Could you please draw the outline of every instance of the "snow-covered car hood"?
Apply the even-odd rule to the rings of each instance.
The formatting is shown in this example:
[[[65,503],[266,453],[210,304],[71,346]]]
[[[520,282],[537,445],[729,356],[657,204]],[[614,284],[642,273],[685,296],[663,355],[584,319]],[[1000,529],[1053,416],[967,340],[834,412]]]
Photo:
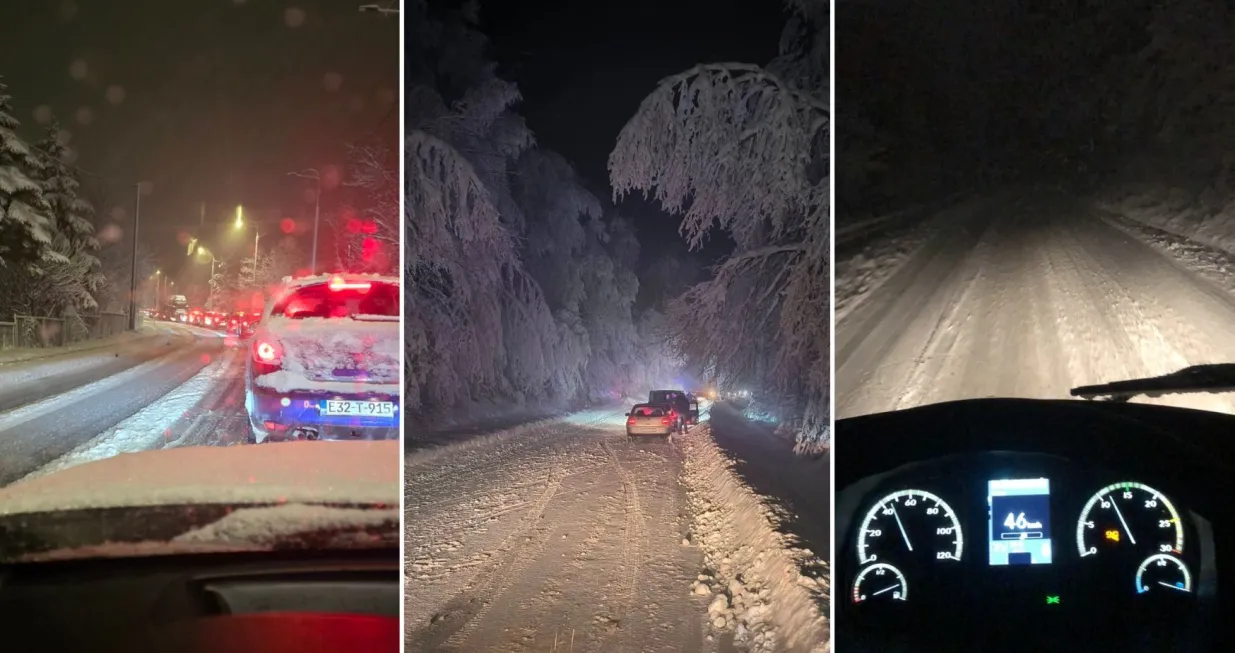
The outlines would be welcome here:
[[[319,503],[398,507],[400,499],[400,450],[398,441],[317,442],[300,441],[229,447],[187,447],[122,454],[0,488],[0,515],[100,508],[131,507],[217,503],[242,504]]]

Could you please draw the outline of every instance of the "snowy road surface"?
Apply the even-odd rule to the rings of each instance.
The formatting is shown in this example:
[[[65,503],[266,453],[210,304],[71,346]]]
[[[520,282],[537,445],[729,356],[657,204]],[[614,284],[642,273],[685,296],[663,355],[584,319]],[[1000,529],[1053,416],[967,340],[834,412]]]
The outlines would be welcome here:
[[[837,413],[840,418],[951,400],[987,397],[1065,398],[1074,386],[1169,373],[1191,364],[1235,362],[1235,298],[1187,267],[1066,198],[1018,195],[976,204],[927,242],[879,287],[838,322],[836,340]],[[1189,395],[1143,401],[1235,413],[1235,399],[1228,395]]]
[[[778,542],[769,529],[749,525],[764,516],[756,508],[719,521],[707,502],[740,503],[713,495],[698,478],[734,477],[724,467],[687,457],[686,450],[710,449],[706,425],[693,429],[688,441],[666,443],[657,438],[627,441],[622,410],[590,411],[545,420],[460,443],[408,453],[405,492],[406,536],[405,637],[408,650],[476,652],[503,651],[709,652],[747,649],[734,641],[734,618],[748,638],[759,627],[745,618],[772,620],[772,611],[794,619],[787,628],[808,622],[816,607],[774,550]],[[708,610],[717,600],[711,591],[694,592],[701,573],[719,588],[742,573],[749,593],[727,611]],[[801,609],[777,608],[772,599],[787,594],[785,587],[759,587],[757,563],[737,558],[757,551],[759,561],[780,564],[769,576],[790,580],[792,599]],[[714,518],[710,527],[692,529],[692,504]],[[759,546],[742,541],[726,528],[764,535]],[[727,629],[714,623],[723,613],[729,616]],[[717,569],[709,568],[704,553],[717,558]]]
[[[194,327],[160,324],[150,336],[126,339],[105,347],[64,353],[0,365],[0,479],[0,484],[8,484],[31,475],[48,473],[64,467],[120,453],[187,444],[230,444],[242,441],[246,427],[243,398],[243,361],[237,341]]]
[[[690,585],[703,562],[700,552],[681,545],[686,529],[684,492],[678,483],[682,455],[658,439],[627,443],[621,411],[578,413],[568,419],[543,421],[449,447],[409,454],[406,473],[407,586],[405,607],[408,651],[550,651],[556,638],[560,650],[583,651],[703,651],[706,600],[690,596]]]

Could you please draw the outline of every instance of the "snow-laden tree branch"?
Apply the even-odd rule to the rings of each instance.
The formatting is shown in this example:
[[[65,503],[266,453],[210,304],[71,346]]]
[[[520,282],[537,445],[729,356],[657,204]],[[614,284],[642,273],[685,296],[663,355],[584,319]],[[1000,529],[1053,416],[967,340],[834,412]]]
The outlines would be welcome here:
[[[768,67],[733,63],[700,65],[661,81],[624,128],[608,161],[615,199],[637,190],[652,196],[670,212],[682,216],[680,230],[692,248],[699,248],[713,228],[724,230],[736,241],[736,251],[716,268],[712,278],[693,287],[668,307],[675,349],[688,361],[731,383],[753,386],[767,398],[774,398],[808,449],[828,440],[830,295],[828,178],[827,19],[821,3],[801,1],[790,4],[799,10],[784,36],[781,55]]]
[[[776,75],[757,66],[745,64],[711,64],[698,66],[662,81],[620,133],[608,165],[616,199],[636,190],[653,195],[669,212],[685,214],[681,228],[692,247],[699,247],[712,227],[728,230],[740,246],[748,246],[764,238],[776,238],[798,229],[807,215],[826,210],[827,186],[811,176],[812,166],[821,153],[826,156],[827,101],[790,86]]]
[[[58,260],[61,256],[49,247],[53,242],[54,226],[49,215],[51,209],[43,197],[42,187],[37,178],[45,165],[33,148],[16,134],[20,124],[12,115],[11,97],[7,92],[7,86],[0,81],[0,265],[36,262],[44,257]]]

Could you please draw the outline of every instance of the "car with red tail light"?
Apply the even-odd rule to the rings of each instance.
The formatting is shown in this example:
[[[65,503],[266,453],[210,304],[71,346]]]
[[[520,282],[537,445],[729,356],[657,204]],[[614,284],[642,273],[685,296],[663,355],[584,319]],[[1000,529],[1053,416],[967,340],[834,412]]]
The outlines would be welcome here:
[[[273,293],[246,344],[246,401],[252,442],[292,440],[358,440],[397,439],[400,407],[400,280],[396,277],[373,275],[335,274],[285,280]]]
[[[668,404],[636,404],[627,415],[626,428],[627,436],[632,440],[641,436],[659,436],[668,441],[672,438],[673,433],[679,430],[681,419],[674,407]]]

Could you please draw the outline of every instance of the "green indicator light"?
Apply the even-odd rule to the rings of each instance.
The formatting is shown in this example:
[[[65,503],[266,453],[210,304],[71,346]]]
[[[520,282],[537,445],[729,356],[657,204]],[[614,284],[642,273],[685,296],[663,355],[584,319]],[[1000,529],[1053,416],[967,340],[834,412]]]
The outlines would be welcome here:
[[[1057,595],[1046,595],[1046,604],[1051,605],[1060,605],[1060,597]]]

